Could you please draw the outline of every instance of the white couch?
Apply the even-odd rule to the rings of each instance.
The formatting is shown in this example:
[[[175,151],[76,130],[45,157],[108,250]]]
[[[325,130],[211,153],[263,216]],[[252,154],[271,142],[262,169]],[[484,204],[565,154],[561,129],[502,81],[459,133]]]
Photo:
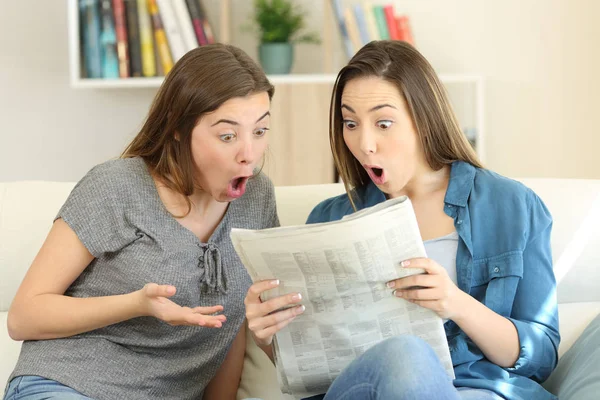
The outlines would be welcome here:
[[[522,179],[523,183],[532,188],[544,201],[549,208],[554,218],[552,242],[555,272],[559,281],[559,314],[562,339],[559,354],[564,354],[592,319],[600,313],[600,180]],[[51,225],[53,218],[73,187],[73,183],[43,182],[0,183],[0,323],[3,327],[0,331],[0,389],[2,389],[17,359],[21,344],[9,339],[6,328],[7,310],[20,282],[42,243]],[[310,210],[321,200],[343,192],[343,187],[338,184],[327,185],[284,187],[276,188],[278,211],[282,225],[303,224]],[[249,339],[243,375],[238,398],[259,397],[268,400],[280,398],[275,370],[263,353]]]

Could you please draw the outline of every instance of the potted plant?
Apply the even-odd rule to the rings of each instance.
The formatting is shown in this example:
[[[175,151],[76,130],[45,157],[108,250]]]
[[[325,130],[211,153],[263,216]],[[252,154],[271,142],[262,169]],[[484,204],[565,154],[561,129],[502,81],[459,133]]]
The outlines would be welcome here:
[[[254,16],[253,21],[258,29],[260,37],[259,54],[260,63],[267,74],[286,74],[290,72],[293,63],[294,43],[320,43],[317,33],[304,33],[306,14],[290,0],[254,0]]]

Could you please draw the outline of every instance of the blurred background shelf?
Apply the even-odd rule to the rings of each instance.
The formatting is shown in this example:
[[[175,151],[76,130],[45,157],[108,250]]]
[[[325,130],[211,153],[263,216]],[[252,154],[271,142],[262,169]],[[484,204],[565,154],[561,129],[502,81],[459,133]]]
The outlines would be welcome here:
[[[328,138],[328,118],[331,93],[339,68],[344,65],[336,61],[333,55],[342,45],[330,0],[313,0],[315,8],[320,9],[323,19],[320,23],[322,43],[317,48],[320,54],[319,62],[311,62],[314,72],[294,73],[283,75],[268,75],[269,79],[277,88],[272,107],[270,148],[266,158],[265,171],[276,185],[289,185],[312,184],[333,182],[335,176]],[[114,96],[143,89],[153,94],[164,81],[164,76],[103,79],[87,79],[84,74],[80,28],[81,24],[78,0],[68,0],[68,22],[70,87],[80,90],[110,90],[104,95]],[[477,74],[441,74],[438,75],[446,88],[464,133],[469,139],[481,159],[485,161],[484,102],[484,77]],[[236,37],[233,27],[238,25],[231,22],[233,0],[208,1],[204,5],[213,25],[215,37],[221,42],[237,45],[255,58],[255,49],[247,48],[246,36]]]

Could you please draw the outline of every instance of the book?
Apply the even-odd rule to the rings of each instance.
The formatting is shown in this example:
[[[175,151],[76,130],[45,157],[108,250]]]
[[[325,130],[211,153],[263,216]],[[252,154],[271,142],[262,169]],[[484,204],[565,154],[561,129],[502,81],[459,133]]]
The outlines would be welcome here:
[[[192,20],[192,24],[198,42],[200,46],[210,44],[204,30],[204,17],[199,3],[195,0],[186,0],[186,5],[187,3],[189,13]]]
[[[173,0],[173,6],[182,35],[185,45],[186,51],[189,51],[199,46],[192,23],[192,19],[190,13],[186,4],[186,0]]]
[[[81,37],[84,72],[87,78],[102,78],[102,47],[100,39],[101,33],[101,24],[100,9],[98,0],[79,0],[80,25]]]
[[[332,9],[334,10],[335,18],[336,18],[340,33],[344,46],[345,52],[348,59],[352,58],[355,52],[353,44],[349,37],[344,16],[344,12],[342,7],[341,0],[331,0]]]
[[[396,21],[399,34],[399,39],[408,43],[414,46],[414,39],[411,31],[410,24],[408,16],[403,15],[396,17]]]
[[[453,367],[442,319],[433,311],[394,296],[385,284],[391,280],[426,272],[421,269],[400,267],[401,262],[409,259],[427,256],[412,204],[406,195],[383,202],[332,222],[258,230],[232,229],[230,235],[234,249],[254,282],[278,279],[278,286],[261,294],[262,301],[290,293],[300,293],[305,311],[274,335],[273,348],[282,392],[305,398],[322,393],[345,367],[371,347],[388,338],[405,334],[417,336],[430,344],[451,379],[455,378]],[[310,335],[310,352],[305,340]],[[335,369],[330,364],[333,356]]]
[[[352,12],[351,8],[347,7],[344,12],[344,19],[348,33],[348,35],[352,43],[353,48],[353,52],[356,53],[363,45],[361,40],[357,22],[353,12]]]
[[[362,45],[368,44],[371,40],[368,29],[367,24],[365,13],[361,4],[354,4],[354,15],[355,19],[358,29]]]
[[[128,38],[124,0],[112,0],[113,9],[117,42],[117,52],[119,64],[119,76],[122,78],[130,77],[130,66],[129,53]]]
[[[155,45],[158,57],[160,61],[162,71],[166,76],[173,66],[173,60],[165,32],[163,28],[161,17],[155,0],[148,0],[148,10],[150,15],[153,28]]]
[[[117,41],[114,23],[114,15],[111,0],[101,0],[101,31],[100,40],[102,48],[102,77],[108,79],[119,78],[119,65],[117,49]]]
[[[215,39],[211,25],[209,22],[208,17],[202,2],[201,0],[198,0],[198,4],[201,16],[202,22],[202,27],[208,44],[211,44],[215,42]]]
[[[139,21],[137,5],[137,0],[124,0],[126,17],[129,46],[129,56],[130,60],[131,76],[136,77],[142,77],[141,45],[140,38]]]
[[[389,40],[390,38],[386,20],[385,13],[383,6],[373,6],[373,14],[377,25],[377,29],[381,40]]]
[[[371,40],[379,40],[381,39],[375,18],[373,7],[370,1],[362,1],[362,8],[364,12],[368,33]]]
[[[140,32],[140,45],[141,49],[142,71],[143,76],[150,77],[157,75],[156,66],[154,46],[152,23],[150,17],[147,4],[147,0],[137,0],[138,14],[138,24]]]
[[[387,5],[383,6],[384,13],[387,26],[389,34],[389,38],[392,40],[399,40],[400,36],[398,31],[394,13],[394,8],[392,4]]]
[[[183,37],[179,26],[171,0],[156,0],[159,12],[167,39],[173,60],[175,62],[181,58],[187,52]]]

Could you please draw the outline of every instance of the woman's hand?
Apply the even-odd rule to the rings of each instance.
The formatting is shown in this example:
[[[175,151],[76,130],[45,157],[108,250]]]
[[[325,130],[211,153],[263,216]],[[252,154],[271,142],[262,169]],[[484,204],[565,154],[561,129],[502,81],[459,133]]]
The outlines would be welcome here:
[[[388,282],[387,287],[395,289],[393,295],[404,299],[433,311],[442,318],[449,319],[454,319],[462,309],[466,295],[463,291],[459,289],[449,277],[446,270],[433,260],[428,258],[416,258],[402,262],[402,267],[407,268],[420,268],[425,270],[426,274],[413,275]]]
[[[301,293],[293,293],[277,297],[261,303],[260,296],[264,291],[272,289],[279,285],[279,280],[267,280],[254,283],[249,289],[245,298],[246,312],[249,327],[257,344],[261,346],[267,346],[271,344],[274,334],[283,328],[288,324],[298,315],[304,312],[305,308],[303,305],[293,306],[302,300]],[[287,308],[284,310],[273,312],[282,308]]]
[[[169,285],[159,285],[155,283],[148,283],[138,292],[141,309],[144,316],[152,316],[161,320],[173,326],[183,325],[190,326],[202,326],[212,328],[220,328],[226,320],[225,315],[210,315],[223,310],[224,308],[220,305],[208,307],[197,307],[193,308],[180,306],[167,298],[176,294],[176,287]]]

